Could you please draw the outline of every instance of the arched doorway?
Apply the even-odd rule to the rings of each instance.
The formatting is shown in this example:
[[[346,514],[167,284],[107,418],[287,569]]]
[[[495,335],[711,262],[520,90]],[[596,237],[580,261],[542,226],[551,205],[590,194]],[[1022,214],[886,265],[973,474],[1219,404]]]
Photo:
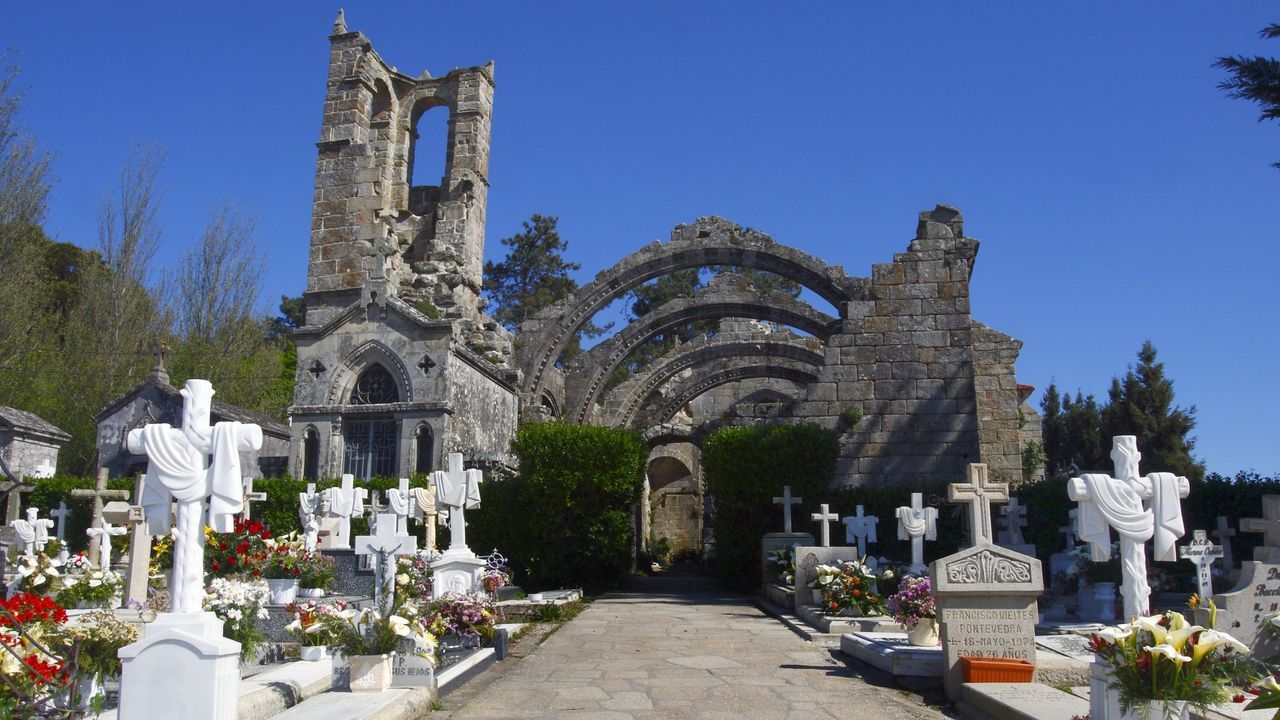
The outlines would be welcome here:
[[[698,555],[702,547],[703,499],[702,484],[697,460],[698,450],[692,443],[684,442],[658,446],[653,449],[646,469],[648,510],[648,538],[651,551],[666,546],[674,557]]]

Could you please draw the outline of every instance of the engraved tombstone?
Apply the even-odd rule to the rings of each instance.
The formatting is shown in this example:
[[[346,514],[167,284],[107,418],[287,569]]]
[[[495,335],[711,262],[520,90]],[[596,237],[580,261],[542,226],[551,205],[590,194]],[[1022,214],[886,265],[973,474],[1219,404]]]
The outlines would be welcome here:
[[[1264,534],[1263,545],[1254,549],[1254,561],[1242,561],[1235,586],[1229,591],[1215,593],[1214,601],[1218,609],[1216,629],[1229,633],[1249,647],[1255,657],[1270,657],[1280,654],[1280,633],[1259,633],[1260,625],[1280,613],[1280,510],[1280,496],[1263,496],[1263,518],[1245,518],[1240,521],[1240,532],[1258,532]],[[1208,626],[1209,614],[1207,606],[1195,610],[1195,620],[1197,624]]]

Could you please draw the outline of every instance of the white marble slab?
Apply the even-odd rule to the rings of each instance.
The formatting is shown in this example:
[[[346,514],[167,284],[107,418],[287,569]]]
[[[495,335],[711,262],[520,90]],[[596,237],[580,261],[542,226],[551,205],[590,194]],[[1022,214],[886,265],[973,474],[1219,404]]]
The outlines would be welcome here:
[[[971,707],[979,712],[964,712],[968,716],[989,717],[1001,720],[1068,720],[1089,715],[1089,701],[1048,686],[1036,683],[964,683],[961,687],[960,707],[962,712]]]
[[[891,674],[901,677],[922,677],[939,678],[943,676],[944,662],[941,646],[927,647],[911,646],[907,641],[905,633],[859,632],[842,635],[840,643],[841,652]]]

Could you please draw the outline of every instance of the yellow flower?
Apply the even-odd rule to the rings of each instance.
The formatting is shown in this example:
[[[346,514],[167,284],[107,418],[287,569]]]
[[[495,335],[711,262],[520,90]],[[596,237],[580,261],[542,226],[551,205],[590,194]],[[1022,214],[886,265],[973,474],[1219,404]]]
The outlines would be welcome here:
[[[1197,632],[1204,630],[1201,626],[1193,625],[1177,629],[1170,630],[1166,637],[1166,643],[1172,646],[1175,650],[1182,651],[1183,647],[1187,640]]]
[[[1163,615],[1149,616],[1151,617],[1138,618],[1134,624],[1140,629],[1149,632],[1152,636],[1153,642],[1158,645],[1164,643],[1166,637],[1168,632],[1167,628],[1160,624],[1160,620],[1164,619]]]

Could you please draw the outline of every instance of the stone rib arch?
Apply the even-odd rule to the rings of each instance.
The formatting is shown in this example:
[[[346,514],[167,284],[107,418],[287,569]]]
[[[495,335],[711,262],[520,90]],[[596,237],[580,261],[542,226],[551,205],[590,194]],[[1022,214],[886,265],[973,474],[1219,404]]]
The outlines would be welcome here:
[[[327,399],[329,405],[345,405],[352,388],[362,372],[371,364],[378,363],[384,366],[395,380],[398,387],[401,402],[413,402],[413,387],[409,371],[397,354],[381,341],[370,340],[351,351],[343,358],[335,372],[329,388]]]
[[[703,365],[697,374],[673,387],[659,403],[647,406],[638,412],[631,425],[636,428],[649,427],[667,422],[686,405],[701,395],[721,385],[740,380],[760,378],[778,378],[806,385],[817,382],[818,378],[815,367],[799,361],[775,359],[768,362],[748,365],[735,358],[717,361]]]
[[[521,326],[521,336],[535,339],[522,349],[520,362],[524,377],[522,392],[526,405],[532,406],[545,389],[547,372],[555,363],[576,331],[599,310],[644,282],[680,269],[718,265],[745,267],[774,273],[798,282],[832,304],[842,318],[848,316],[848,302],[871,299],[869,280],[847,276],[841,267],[830,265],[804,252],[777,243],[766,234],[744,228],[719,217],[707,217],[673,229],[668,243],[653,242],[597,275],[595,279],[568,298],[544,310]]]
[[[593,406],[603,391],[605,383],[614,371],[636,347],[656,334],[694,321],[728,318],[745,318],[769,321],[791,326],[824,340],[839,326],[839,320],[817,310],[805,303],[780,293],[765,295],[743,288],[728,289],[714,285],[689,297],[676,298],[631,323],[611,338],[593,348],[575,361],[566,374],[566,405],[570,410],[569,419],[579,423],[586,422]]]
[[[646,400],[667,382],[681,372],[715,360],[730,358],[775,359],[795,360],[813,366],[814,371],[823,364],[825,356],[820,344],[815,338],[803,338],[787,333],[774,333],[778,337],[748,338],[732,335],[702,336],[691,342],[674,349],[607,394],[605,404],[605,424],[616,427],[631,426]]]

